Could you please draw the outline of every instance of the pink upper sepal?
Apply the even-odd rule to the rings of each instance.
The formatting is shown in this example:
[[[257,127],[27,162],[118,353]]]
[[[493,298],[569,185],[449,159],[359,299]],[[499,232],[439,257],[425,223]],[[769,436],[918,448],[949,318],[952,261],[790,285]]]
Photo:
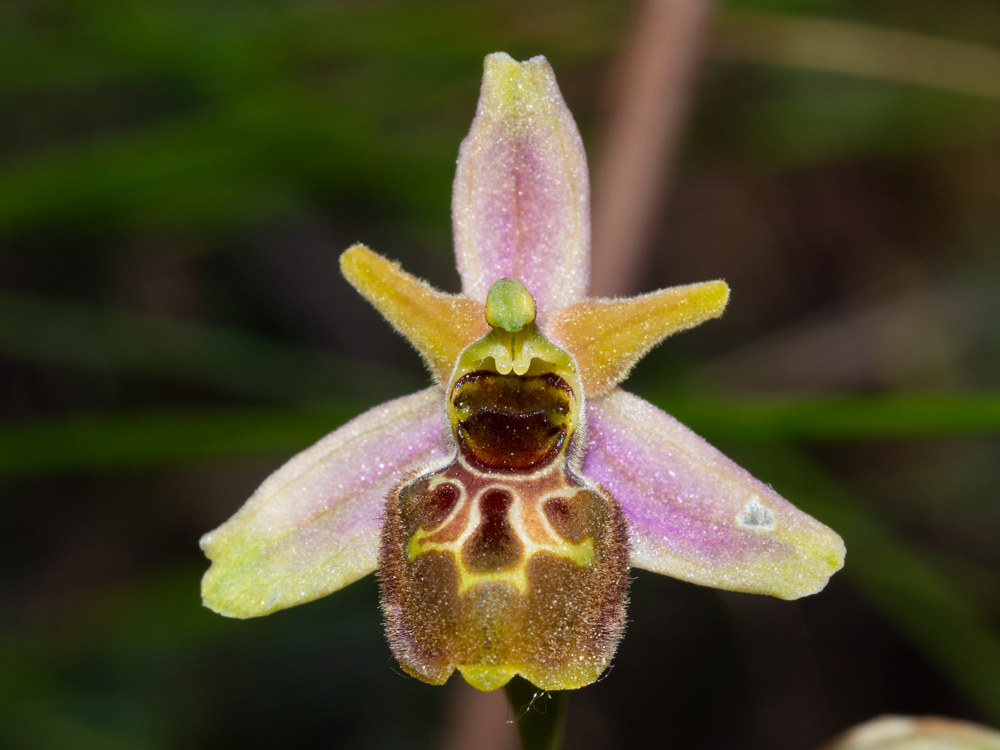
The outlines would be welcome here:
[[[589,214],[589,185],[585,153],[576,125],[563,99],[548,61],[539,56],[520,64],[502,52],[487,56],[477,113],[471,129],[460,148],[452,202],[457,264],[465,295],[484,302],[490,286],[501,277],[519,280],[534,295],[542,324],[548,314],[583,298],[588,288],[590,235]]]

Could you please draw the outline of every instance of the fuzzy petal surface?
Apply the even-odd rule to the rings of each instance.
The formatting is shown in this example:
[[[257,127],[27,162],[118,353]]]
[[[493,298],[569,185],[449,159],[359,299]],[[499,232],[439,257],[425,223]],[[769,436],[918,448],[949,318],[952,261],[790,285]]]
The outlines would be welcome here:
[[[684,330],[721,315],[725,308],[729,294],[728,286],[721,280],[674,287],[648,294],[624,299],[588,299],[557,311],[545,330],[553,342],[574,354],[586,396],[593,397],[606,392],[625,379],[633,366],[651,349],[671,334]]]
[[[713,587],[793,599],[820,591],[831,575],[843,566],[844,544],[835,532],[796,508],[670,416],[638,397],[618,389],[588,402],[589,443],[582,474],[606,487],[620,502],[629,530],[632,566]]]
[[[470,299],[437,291],[418,278],[403,271],[399,264],[392,262],[362,245],[354,245],[341,255],[341,270],[347,281],[373,305],[419,352],[440,386],[447,384],[456,360],[466,346],[490,331],[484,317],[482,304]]]
[[[213,564],[201,582],[204,605],[225,616],[243,618],[259,616],[327,595],[376,570],[381,522],[387,492],[408,474],[443,461],[454,449],[443,415],[444,394],[440,388],[433,387],[369,410],[286,463],[266,480],[234,517],[201,539],[201,546]]]
[[[520,280],[536,299],[540,321],[544,322],[546,314],[584,298],[588,285],[590,238],[589,209],[589,184],[585,153],[576,125],[561,95],[551,67],[542,56],[520,64],[502,52],[487,56],[479,104],[471,130],[461,145],[453,193],[453,217],[457,263],[465,295],[484,302],[491,284],[503,277]]]

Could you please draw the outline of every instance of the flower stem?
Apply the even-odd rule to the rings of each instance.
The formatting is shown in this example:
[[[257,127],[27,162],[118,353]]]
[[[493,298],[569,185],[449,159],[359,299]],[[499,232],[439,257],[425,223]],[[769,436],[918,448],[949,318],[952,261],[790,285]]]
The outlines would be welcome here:
[[[560,750],[565,722],[566,693],[562,691],[541,691],[522,677],[514,677],[505,687],[512,712],[513,720],[516,724],[521,741],[522,750]]]

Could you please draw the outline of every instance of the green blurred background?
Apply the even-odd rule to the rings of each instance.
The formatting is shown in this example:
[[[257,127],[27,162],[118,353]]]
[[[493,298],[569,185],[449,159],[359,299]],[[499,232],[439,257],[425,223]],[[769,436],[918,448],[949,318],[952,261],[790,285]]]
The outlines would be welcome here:
[[[430,688],[400,674],[382,637],[376,585],[370,578],[320,602],[255,621],[229,621],[200,608],[198,537],[230,516],[270,471],[351,416],[428,382],[417,357],[338,277],[337,255],[359,239],[449,292],[459,289],[451,254],[449,202],[456,152],[474,113],[484,54],[547,55],[596,164],[614,96],[614,64],[633,39],[635,6],[608,0],[534,2],[268,2],[253,0],[5,0],[0,5],[0,477],[3,506],[0,578],[0,746],[13,748],[438,747],[454,718],[458,687]],[[720,4],[709,26],[681,147],[634,291],[715,278],[728,280],[734,293],[726,317],[668,342],[639,366],[628,386],[667,409],[846,538],[847,566],[820,596],[792,603],[717,592],[638,572],[627,635],[607,679],[570,696],[567,747],[811,748],[843,728],[884,712],[942,714],[1000,725],[1000,27],[996,0],[747,0]]]

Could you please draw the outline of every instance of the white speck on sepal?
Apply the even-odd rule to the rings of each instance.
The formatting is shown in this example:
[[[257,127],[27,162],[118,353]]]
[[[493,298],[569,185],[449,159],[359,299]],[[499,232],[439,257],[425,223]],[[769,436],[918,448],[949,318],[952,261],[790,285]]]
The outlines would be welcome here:
[[[775,516],[770,509],[761,503],[758,496],[754,496],[749,500],[736,517],[737,524],[742,528],[769,532],[774,530],[776,526]]]

